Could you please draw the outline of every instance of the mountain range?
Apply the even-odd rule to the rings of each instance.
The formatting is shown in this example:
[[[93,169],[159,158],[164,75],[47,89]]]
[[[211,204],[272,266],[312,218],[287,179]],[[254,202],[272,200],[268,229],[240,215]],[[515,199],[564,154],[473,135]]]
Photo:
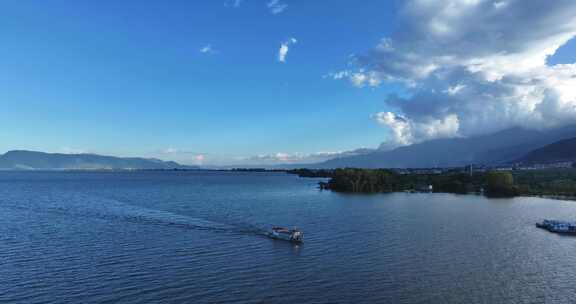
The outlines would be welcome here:
[[[449,167],[462,166],[470,164],[501,164],[524,161],[523,157],[527,156],[533,151],[562,140],[576,137],[576,125],[550,130],[532,130],[516,128],[506,130],[492,134],[466,138],[437,139],[398,148],[389,151],[375,150],[369,153],[347,157],[340,157],[320,163],[304,166],[311,168],[331,168],[348,167],[371,168],[415,168],[438,167]],[[547,149],[538,153],[546,153]]]
[[[555,162],[571,162],[576,161],[576,138],[572,138],[568,139],[562,140],[532,151],[530,152],[520,159],[516,161],[524,164],[543,164]]]
[[[136,158],[126,158],[107,156],[92,154],[69,154],[49,153],[30,151],[17,150],[15,151],[10,151],[0,156],[0,170],[72,170],[76,169],[81,170],[89,170],[108,169],[112,170],[125,169],[197,169],[197,167],[183,165],[170,161],[164,161],[156,159]]]
[[[387,151],[381,150],[363,150],[362,153],[349,154],[316,164],[294,164],[274,166],[276,168],[337,168],[346,167],[369,168],[421,168],[466,166],[470,164],[483,165],[491,165],[517,163],[528,164],[564,161],[576,161],[576,125],[550,130],[533,130],[514,128],[492,134],[466,138],[437,139],[402,147]],[[57,170],[132,169],[199,169],[199,167],[182,165],[176,162],[145,158],[127,158],[88,154],[64,154],[17,150],[0,155],[0,170]]]

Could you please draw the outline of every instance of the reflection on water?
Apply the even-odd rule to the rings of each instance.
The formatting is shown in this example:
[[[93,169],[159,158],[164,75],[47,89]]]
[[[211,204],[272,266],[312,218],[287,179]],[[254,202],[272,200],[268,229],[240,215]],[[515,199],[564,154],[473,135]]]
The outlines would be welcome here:
[[[269,239],[271,240],[272,248],[275,250],[290,252],[296,256],[300,255],[304,245],[304,243],[300,243],[300,244],[284,241],[283,240]]]

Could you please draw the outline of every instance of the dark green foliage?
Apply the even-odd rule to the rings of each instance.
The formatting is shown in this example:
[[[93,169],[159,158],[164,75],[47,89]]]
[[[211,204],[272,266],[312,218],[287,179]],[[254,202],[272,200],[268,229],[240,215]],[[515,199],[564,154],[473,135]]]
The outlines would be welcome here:
[[[540,195],[563,196],[567,196],[576,197],[576,169],[550,169],[548,170],[540,170],[524,171],[521,173],[515,174],[515,178],[519,193],[523,195]]]
[[[372,170],[364,169],[357,169],[347,168],[345,169],[337,169],[333,171],[331,180],[329,182],[329,188],[337,191],[346,192],[390,192],[400,190],[398,174],[390,170],[382,169],[376,169]]]
[[[449,180],[445,181],[442,181],[434,183],[433,186],[434,191],[438,192],[455,193],[467,193],[467,189],[466,184],[465,184],[458,180]]]
[[[419,174],[415,173],[401,174],[391,170],[381,169],[361,169],[345,168],[332,171],[332,177],[326,187],[334,191],[343,192],[358,192],[369,193],[407,191],[414,191],[427,192],[431,184],[434,192],[455,193],[478,193],[485,189],[486,196],[499,197],[510,197],[520,195],[576,196],[576,169],[559,169],[515,171],[500,171],[478,172],[472,175],[463,170],[448,171],[440,174]]]
[[[333,171],[331,179],[329,183],[329,188],[336,191],[345,192],[366,192],[370,193],[379,192],[410,191],[420,191],[425,192],[429,191],[431,185],[434,192],[466,193],[476,191],[479,189],[480,180],[476,181],[467,175],[456,172],[452,173],[436,174],[399,174],[394,171],[385,169],[358,169],[349,168],[345,169],[337,169]]]
[[[514,184],[514,178],[511,172],[503,171],[491,171],[486,174],[486,185],[485,192],[487,196],[500,197],[512,197],[517,195],[518,193],[517,189]]]
[[[333,170],[319,169],[320,170],[301,168],[303,169],[296,169],[285,171],[290,174],[295,174],[299,176],[300,177],[321,178],[327,178],[332,176],[332,174]]]

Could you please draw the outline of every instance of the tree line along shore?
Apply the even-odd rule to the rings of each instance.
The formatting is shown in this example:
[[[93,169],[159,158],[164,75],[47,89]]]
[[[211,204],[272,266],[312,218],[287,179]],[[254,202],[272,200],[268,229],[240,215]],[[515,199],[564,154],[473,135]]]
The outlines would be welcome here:
[[[537,196],[545,196],[569,198],[576,197],[576,169],[514,170],[507,171],[501,170],[488,170],[480,172],[473,172],[465,168],[446,170],[439,173],[426,173],[406,172],[389,169],[370,169],[345,168],[330,170],[295,169],[287,172],[304,177],[318,177],[329,178],[328,182],[320,182],[320,187],[338,192],[359,193],[419,192],[454,193],[458,194],[479,193],[492,197]]]

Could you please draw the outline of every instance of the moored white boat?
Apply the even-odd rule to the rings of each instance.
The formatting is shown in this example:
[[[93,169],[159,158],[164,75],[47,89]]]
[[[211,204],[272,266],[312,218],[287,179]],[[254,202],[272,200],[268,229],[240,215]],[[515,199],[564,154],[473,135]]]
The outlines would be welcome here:
[[[537,227],[540,228],[547,230],[551,232],[563,234],[576,234],[576,223],[572,222],[561,221],[555,220],[544,220],[543,222],[537,223],[536,224]]]

